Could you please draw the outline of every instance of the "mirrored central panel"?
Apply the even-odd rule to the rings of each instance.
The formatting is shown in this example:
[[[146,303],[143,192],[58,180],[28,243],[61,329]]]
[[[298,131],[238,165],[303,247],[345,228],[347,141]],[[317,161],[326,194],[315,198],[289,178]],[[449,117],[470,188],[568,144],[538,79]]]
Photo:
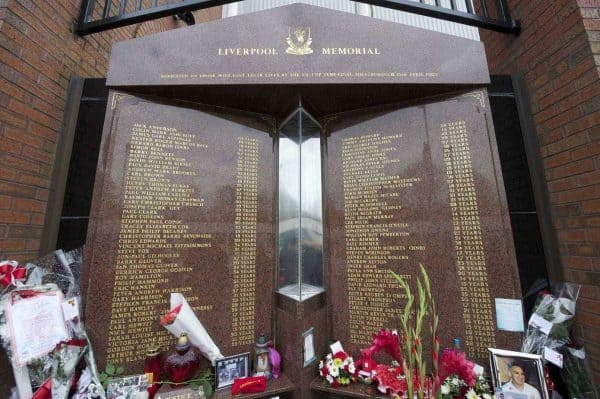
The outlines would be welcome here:
[[[298,301],[302,301],[324,291],[323,278],[323,219],[321,157],[321,126],[300,106],[283,123],[279,131],[279,166],[278,170],[279,192],[279,263],[278,283],[279,293]]]

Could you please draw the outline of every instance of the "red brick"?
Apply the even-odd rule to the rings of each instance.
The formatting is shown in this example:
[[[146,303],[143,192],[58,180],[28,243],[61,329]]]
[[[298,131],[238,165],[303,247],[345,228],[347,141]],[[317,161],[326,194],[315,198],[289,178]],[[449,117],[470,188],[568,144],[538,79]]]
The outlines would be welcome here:
[[[21,152],[22,146],[23,145],[18,142],[10,139],[3,136],[0,136],[0,155],[1,153],[8,154],[12,154],[18,156]]]
[[[24,103],[30,103],[32,99],[30,95],[26,93],[20,88],[11,82],[3,78],[0,78],[0,90],[13,98],[15,98]]]
[[[20,178],[19,177],[19,182],[30,186],[45,188],[49,188],[50,184],[50,180],[46,177],[27,174],[22,174]],[[47,169],[50,170],[50,168]]]
[[[563,203],[578,202],[593,199],[600,198],[600,189],[594,186],[589,186],[570,190],[554,194],[552,195],[556,197],[558,203]]]
[[[588,216],[584,218],[586,226],[596,227],[596,226],[600,227],[600,216]]]
[[[32,134],[27,134],[26,130],[18,129],[7,127],[4,131],[4,136],[13,140],[17,141],[21,143],[30,145],[38,148],[42,148],[46,142],[42,139],[31,135]]]
[[[36,81],[39,77],[39,73],[32,68],[28,66],[23,64],[20,59],[13,54],[6,50],[0,47],[0,58],[4,64],[8,66],[20,74],[34,81]]]
[[[31,217],[31,224],[34,225],[44,225],[45,221],[45,215],[43,214],[32,214]]]
[[[586,233],[589,241],[594,242],[600,242],[600,228],[589,228],[591,229],[587,229]]]
[[[49,190],[47,189],[39,188],[36,190],[36,194],[35,197],[37,200],[46,201],[48,200],[49,194]]]
[[[579,230],[567,230],[559,231],[558,236],[560,242],[581,242],[586,240],[586,234],[585,230],[581,229],[577,229]]]
[[[29,250],[34,251],[38,251],[40,248],[40,240],[38,239],[32,239],[30,240],[26,240],[26,249]]]
[[[597,315],[591,313],[580,311],[579,310],[576,314],[576,322],[588,327],[595,328],[600,328],[600,317],[597,317]]]
[[[40,238],[42,234],[43,227],[37,226],[12,225],[9,229],[8,234],[8,238]]]
[[[9,196],[5,195],[0,195],[0,209],[1,209],[5,210],[10,208],[12,200],[13,199]]]
[[[26,249],[26,244],[25,240],[19,239],[4,239],[0,240],[0,252],[19,251]]]
[[[546,158],[543,160],[543,164],[544,168],[548,169],[551,168],[568,163],[570,162],[572,157],[571,152],[563,152],[551,156]]]
[[[23,212],[7,210],[0,210],[0,223],[7,223],[14,224],[12,223],[21,224],[28,224],[30,220],[30,214],[27,212]]]
[[[572,133],[580,132],[582,130],[589,129],[594,127],[600,125],[600,111],[597,111],[592,114],[586,115],[578,119],[571,122],[564,126],[565,130]]]
[[[569,176],[581,174],[595,170],[595,165],[593,159],[588,158],[570,163],[550,170],[552,179],[558,179]]]
[[[577,179],[579,186],[595,185],[599,185],[600,183],[600,169],[597,169],[597,170],[578,176]],[[600,190],[600,187],[598,187],[598,190]]]
[[[572,176],[563,179],[552,181],[548,183],[548,189],[550,193],[568,190],[573,189],[580,186],[577,176]]]
[[[540,138],[540,144],[543,146],[557,141],[563,138],[563,130],[564,129],[560,128],[543,134]]]
[[[23,156],[28,159],[38,161],[45,164],[50,165],[53,163],[53,155],[45,151],[26,145],[27,146],[23,146],[22,153]]]
[[[543,147],[547,152],[547,154],[551,155],[569,150],[580,146],[589,143],[589,138],[588,133],[584,131],[573,134],[567,135],[566,133],[564,138],[558,141]]]
[[[6,182],[0,181],[0,194],[12,195],[18,197],[28,198],[32,198],[35,194],[35,188],[26,185],[18,184],[10,182]]]
[[[600,246],[596,245],[583,244],[575,243],[568,243],[563,246],[567,248],[564,253],[569,255],[576,256],[592,256],[590,257],[600,256]],[[600,280],[599,283],[600,285]]]
[[[591,84],[585,88],[577,90],[576,94],[565,99],[560,101],[557,105],[558,105],[560,111],[565,112],[570,109],[590,99],[593,99],[597,97],[600,90],[599,86],[596,84]]]
[[[600,142],[590,142],[589,144],[576,148],[570,151],[571,159],[576,160],[593,156],[600,154]]]
[[[53,142],[55,142],[57,138],[58,135],[57,130],[48,128],[37,123],[33,122],[29,125],[30,132],[35,135],[45,138]]]
[[[584,214],[587,214],[600,213],[600,200],[593,200],[589,201],[585,201],[581,203],[581,209]]]
[[[36,121],[38,123],[51,129],[57,130],[60,126],[60,122],[58,120],[54,119],[43,113],[34,109],[30,106],[22,103],[16,100],[11,100],[8,108],[13,111],[17,113],[25,116],[29,119]]]
[[[17,211],[40,212],[44,212],[46,207],[44,202],[39,201],[31,199],[15,198],[14,197],[12,209]]]
[[[0,161],[0,179],[8,181],[14,181],[17,177],[19,171],[18,169],[11,166],[3,165]]]
[[[600,300],[599,290],[598,287],[591,286],[587,285],[583,285],[580,290],[579,294],[579,298],[585,298],[597,300]]]
[[[564,218],[559,221],[562,223],[561,226],[557,226],[557,229],[567,228],[568,229],[573,229],[587,227],[585,220],[585,218],[581,217],[571,217],[569,218]]]
[[[6,154],[2,158],[2,162],[7,165],[26,171],[35,173],[39,173],[40,169],[40,165],[38,163],[27,160],[20,156],[15,156]]]
[[[25,118],[15,113],[11,112],[7,110],[0,106],[0,121],[17,128],[25,128],[26,124]]]
[[[590,258],[585,257],[571,256],[563,256],[562,259],[563,264],[565,267],[580,270],[592,270],[592,266]]]

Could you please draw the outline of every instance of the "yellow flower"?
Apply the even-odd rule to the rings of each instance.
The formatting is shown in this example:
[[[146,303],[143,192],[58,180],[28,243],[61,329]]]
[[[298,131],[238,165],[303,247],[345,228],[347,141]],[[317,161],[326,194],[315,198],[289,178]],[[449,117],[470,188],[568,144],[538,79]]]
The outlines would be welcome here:
[[[332,360],[334,361],[333,362],[335,366],[340,367],[342,366],[343,362],[341,359],[337,358],[336,358]]]

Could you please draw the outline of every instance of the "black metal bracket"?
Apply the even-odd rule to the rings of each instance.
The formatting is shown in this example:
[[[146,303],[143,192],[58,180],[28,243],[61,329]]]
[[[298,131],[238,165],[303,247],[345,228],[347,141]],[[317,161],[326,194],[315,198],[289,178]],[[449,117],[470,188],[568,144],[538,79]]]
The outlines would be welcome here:
[[[512,19],[511,20],[505,0],[495,0],[496,7],[502,19],[493,19],[488,16],[488,9],[484,0],[480,1],[482,15],[476,14],[469,0],[466,0],[467,7],[467,11],[459,11],[456,6],[454,0],[451,1],[452,8],[447,8],[436,5],[430,5],[425,3],[409,0],[361,0],[361,2],[386,8],[398,10],[449,21],[504,33],[519,34],[521,29],[519,21]]]
[[[148,8],[142,9],[142,0],[137,0],[134,6],[128,8],[128,0],[117,1],[118,9],[111,13],[111,8],[114,4],[113,0],[105,0],[102,9],[95,10],[100,0],[83,0],[79,20],[75,27],[75,33],[82,36],[172,15],[184,14],[189,12],[232,3],[237,0],[185,0],[175,3],[157,5],[157,0],[153,0],[153,5]],[[386,8],[404,11],[490,30],[518,35],[520,31],[520,25],[518,21],[511,19],[507,5],[505,0],[492,0],[496,7],[498,18],[490,18],[486,0],[479,0],[479,11],[482,15],[477,14],[470,0],[466,0],[467,11],[461,11],[456,8],[456,0],[450,0],[451,8],[442,7],[439,0],[435,1],[436,5],[432,5],[412,0],[360,0],[365,3]]]

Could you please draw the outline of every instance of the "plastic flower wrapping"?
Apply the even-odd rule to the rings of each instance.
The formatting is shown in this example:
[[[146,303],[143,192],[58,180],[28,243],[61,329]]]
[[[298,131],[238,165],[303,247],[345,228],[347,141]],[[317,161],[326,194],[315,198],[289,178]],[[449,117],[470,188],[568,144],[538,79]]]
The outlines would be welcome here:
[[[80,276],[82,265],[82,249],[67,252],[59,250],[24,266],[8,261],[0,262],[0,279],[7,284],[1,283],[3,294],[0,300],[0,341],[10,360],[20,396],[36,399],[65,399],[69,398],[84,399],[105,399],[105,394],[100,383],[93,352],[86,332],[80,317]],[[31,329],[27,332],[31,337],[14,336],[18,325],[22,328],[28,319],[21,316],[32,308],[40,297],[56,298],[63,302],[59,314],[65,332],[58,334],[53,323],[42,335],[43,339],[36,339],[36,329]],[[25,339],[30,339],[33,344],[19,345]],[[68,317],[65,309],[72,309]],[[46,304],[50,302],[40,301]]]
[[[319,375],[325,379],[330,385],[335,387],[345,385],[349,385],[350,383],[355,381],[355,376],[356,370],[353,358],[342,351],[332,354],[328,354],[319,364]]]

